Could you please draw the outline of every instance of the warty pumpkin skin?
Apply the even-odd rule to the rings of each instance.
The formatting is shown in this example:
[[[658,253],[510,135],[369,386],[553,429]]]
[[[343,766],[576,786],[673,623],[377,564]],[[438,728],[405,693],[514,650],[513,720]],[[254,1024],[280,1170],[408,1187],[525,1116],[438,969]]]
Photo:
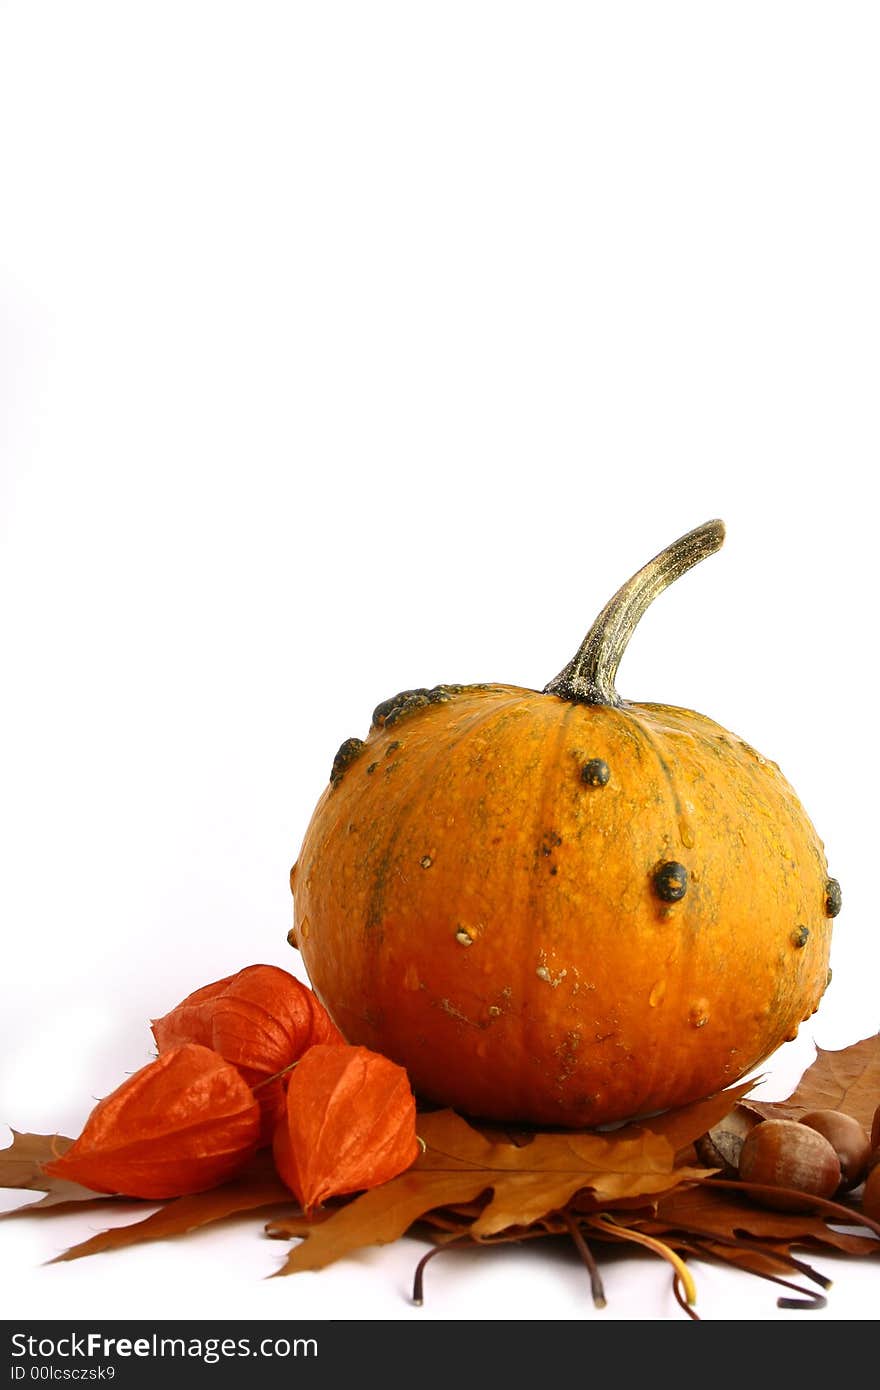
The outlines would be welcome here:
[[[794,1033],[816,1008],[827,983],[832,914],[839,908],[839,889],[828,877],[822,844],[793,791],[775,764],[711,720],[690,710],[620,701],[612,682],[627,636],[656,592],[722,543],[721,523],[707,523],[658,556],[607,605],[573,662],[542,692],[503,685],[453,686],[404,693],[378,707],[367,739],[343,744],[291,875],[295,922],[289,940],[300,947],[313,986],[348,1040],[378,1050],[405,1067],[418,1094],[475,1116],[584,1128],[682,1104],[731,1084]]]

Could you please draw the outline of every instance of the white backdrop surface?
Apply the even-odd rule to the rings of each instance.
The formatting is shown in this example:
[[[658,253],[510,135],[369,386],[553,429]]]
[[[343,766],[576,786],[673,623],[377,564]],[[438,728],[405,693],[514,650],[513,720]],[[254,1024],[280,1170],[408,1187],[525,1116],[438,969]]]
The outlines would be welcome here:
[[[778,761],[815,821],[845,898],[832,949],[834,980],[817,1015],[771,1064],[768,1093],[783,1095],[818,1045],[837,1048],[878,1031],[876,640],[880,189],[876,179],[880,16],[872,4],[773,3],[631,5],[486,3],[27,3],[0,5],[0,859],[0,1118],[21,1130],[76,1132],[94,1102],[152,1055],[148,1022],[197,986],[260,960],[303,973],[289,946],[289,870],[341,739],[365,732],[375,703],[405,686],[488,680],[540,687],[562,666],[613,589],[672,538],[715,515],[728,524],[725,549],[664,596],[645,618],[619,672],[623,695],[698,708]],[[678,1319],[664,1267],[636,1258],[607,1258],[608,1310],[594,1313],[576,1260],[533,1248],[447,1254],[430,1267],[425,1308],[407,1302],[417,1244],[367,1252],[319,1274],[266,1282],[280,1255],[253,1218],[176,1242],[54,1267],[42,1262],[96,1227],[94,1213],[3,1222],[4,1316]],[[779,1319],[773,1286],[706,1266],[698,1274],[706,1318]],[[875,1316],[876,1269],[817,1257],[837,1277],[826,1319]]]

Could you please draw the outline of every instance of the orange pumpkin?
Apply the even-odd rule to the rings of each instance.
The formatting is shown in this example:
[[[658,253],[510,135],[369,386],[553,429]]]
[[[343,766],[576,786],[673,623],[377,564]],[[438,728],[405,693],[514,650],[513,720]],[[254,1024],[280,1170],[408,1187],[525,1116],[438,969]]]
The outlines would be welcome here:
[[[541,692],[494,683],[407,691],[377,706],[368,736],[343,743],[291,874],[295,923],[288,939],[300,948],[314,988],[348,1040],[381,1052],[405,1067],[418,1094],[473,1115],[583,1128],[683,1104],[732,1083],[789,1038],[817,1007],[827,983],[831,922],[840,905],[839,886],[828,876],[822,843],[779,767],[710,719],[687,709],[623,702],[613,687],[617,666],[635,625],[657,593],[722,544],[725,529],[717,520],[690,532],[648,563],[605,607],[572,662]]]

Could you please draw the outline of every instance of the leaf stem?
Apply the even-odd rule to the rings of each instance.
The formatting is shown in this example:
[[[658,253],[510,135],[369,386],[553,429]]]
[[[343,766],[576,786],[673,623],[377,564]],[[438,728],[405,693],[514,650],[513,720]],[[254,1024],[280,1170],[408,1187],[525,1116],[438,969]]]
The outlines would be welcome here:
[[[563,1209],[561,1214],[581,1258],[588,1269],[594,1306],[600,1309],[605,1308],[607,1302],[599,1268],[579,1225],[567,1209]]]
[[[760,1254],[769,1261],[774,1261],[784,1268],[793,1268],[826,1290],[832,1287],[832,1281],[804,1261],[799,1260],[788,1252],[784,1253],[773,1246],[766,1246],[758,1241],[751,1241],[736,1237],[728,1237],[708,1229],[689,1224],[680,1228],[686,1236],[695,1235],[705,1241],[734,1249]]]
[[[607,1214],[600,1216],[590,1217],[590,1224],[618,1238],[631,1241],[651,1250],[669,1262],[680,1278],[689,1304],[695,1303],[697,1295],[693,1278],[685,1263],[677,1253],[660,1240],[619,1224]]]
[[[777,1306],[782,1309],[799,1309],[817,1311],[827,1306],[827,1299],[824,1294],[814,1292],[781,1277],[768,1272],[746,1266],[735,1266],[768,1281],[774,1282],[804,1296],[798,1299],[782,1297],[777,1298]],[[696,1243],[692,1248],[698,1252],[721,1260],[727,1264],[735,1263],[726,1259],[710,1248]]]
[[[423,1306],[424,1298],[423,1294],[424,1270],[430,1260],[447,1249],[456,1242],[452,1240],[439,1244],[433,1249],[427,1252],[418,1262],[414,1275],[412,1302],[415,1306]]]
[[[676,1270],[673,1276],[673,1293],[679,1305],[692,1320],[701,1320],[700,1315],[695,1312],[688,1302],[683,1292],[683,1288],[681,1278]]]

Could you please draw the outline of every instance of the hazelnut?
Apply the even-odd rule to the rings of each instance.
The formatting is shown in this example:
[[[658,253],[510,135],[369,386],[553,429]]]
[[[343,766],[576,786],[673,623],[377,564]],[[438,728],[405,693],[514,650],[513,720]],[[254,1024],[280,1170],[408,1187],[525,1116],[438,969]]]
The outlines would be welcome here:
[[[737,1105],[732,1111],[695,1142],[696,1153],[700,1161],[708,1167],[718,1168],[725,1179],[734,1179],[738,1176],[740,1154],[746,1136],[761,1120],[759,1115],[742,1105]]]
[[[880,1147],[880,1105],[878,1105],[874,1113],[871,1129],[870,1142],[872,1150]]]
[[[804,1194],[803,1199],[787,1194],[755,1194],[755,1199],[763,1205],[786,1211],[807,1211],[812,1209],[811,1196],[831,1198],[840,1185],[841,1167],[835,1150],[826,1138],[815,1130],[795,1121],[781,1120],[767,1120],[752,1130],[745,1140],[740,1155],[739,1176],[745,1182],[780,1188],[793,1189]]]
[[[862,1207],[864,1214],[875,1221],[880,1221],[880,1164],[875,1164],[869,1173],[865,1183],[862,1198]]]
[[[849,1115],[829,1109],[817,1109],[801,1116],[800,1123],[809,1127],[825,1137],[833,1147],[839,1159],[841,1171],[841,1189],[846,1190],[854,1188],[862,1181],[870,1154],[870,1147],[867,1133],[861,1124]]]

